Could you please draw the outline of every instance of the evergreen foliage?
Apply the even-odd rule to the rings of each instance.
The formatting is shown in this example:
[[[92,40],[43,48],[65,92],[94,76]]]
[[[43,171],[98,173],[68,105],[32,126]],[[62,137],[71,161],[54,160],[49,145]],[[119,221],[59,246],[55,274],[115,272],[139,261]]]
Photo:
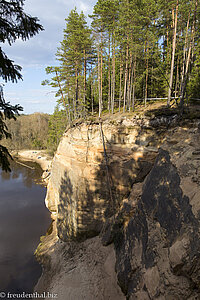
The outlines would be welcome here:
[[[69,123],[74,119],[85,115],[89,104],[87,97],[86,77],[89,66],[92,62],[94,55],[92,45],[91,31],[88,27],[83,13],[79,14],[75,8],[71,12],[66,20],[66,28],[64,31],[64,38],[59,47],[56,56],[60,63],[60,67],[47,67],[45,72],[54,74],[54,76],[50,82],[45,81],[41,84],[48,84],[54,87],[58,87],[57,95],[59,98],[58,103],[62,103],[63,107],[66,111],[68,120]]]
[[[53,114],[50,116],[48,124],[48,140],[47,142],[48,148],[51,152],[55,152],[59,143],[61,137],[66,129],[68,123],[66,111],[62,109],[59,109],[59,106],[56,106],[56,107]]]
[[[75,8],[66,20],[66,28],[64,32],[64,38],[57,52],[57,58],[60,64],[56,69],[58,73],[49,84],[57,88],[58,102],[63,104],[67,112],[69,122],[75,118],[82,117],[89,113],[94,113],[98,108],[100,117],[103,110],[113,113],[117,110],[125,112],[134,110],[139,103],[146,105],[149,98],[168,98],[168,107],[174,97],[180,100],[180,108],[183,108],[185,96],[198,97],[200,88],[199,79],[199,20],[200,12],[198,0],[172,0],[168,1],[158,0],[98,0],[93,9],[91,20],[91,29],[87,25],[83,13],[79,14]],[[55,73],[55,68],[51,67],[47,72],[51,69]]]
[[[44,28],[38,23],[38,19],[30,16],[25,13],[23,9],[24,1],[22,0],[15,0],[9,1],[1,0],[0,5],[0,42],[3,43],[8,42],[10,45],[18,39],[26,40],[36,34]],[[23,108],[19,105],[12,106],[10,103],[5,101],[3,94],[3,87],[1,84],[0,91],[0,140],[10,137],[5,121],[7,119],[15,119],[15,117]],[[15,65],[13,61],[9,59],[0,46],[0,77],[6,82],[8,81],[17,82],[17,80],[22,79],[21,70],[21,66]],[[3,170],[10,171],[8,158],[11,158],[10,154],[5,146],[0,145],[0,166]]]

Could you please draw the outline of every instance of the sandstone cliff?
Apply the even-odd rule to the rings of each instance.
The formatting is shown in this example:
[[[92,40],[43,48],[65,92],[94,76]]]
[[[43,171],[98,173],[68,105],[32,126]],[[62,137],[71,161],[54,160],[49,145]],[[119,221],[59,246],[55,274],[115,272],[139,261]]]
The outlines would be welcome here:
[[[76,126],[67,130],[62,139],[53,161],[52,172],[47,191],[46,204],[53,215],[55,220],[53,233],[45,237],[39,247],[36,254],[44,267],[43,275],[36,289],[40,291],[47,290],[58,294],[58,299],[164,299],[199,299],[200,293],[199,287],[200,271],[199,258],[200,254],[199,231],[200,191],[199,186],[200,178],[199,174],[200,152],[199,144],[200,140],[199,120],[188,121],[178,124],[176,115],[165,117],[122,117],[102,122],[103,136],[99,124],[91,123],[76,124]],[[106,146],[106,154],[103,145],[103,138]]]
[[[54,158],[52,166],[52,175],[48,187],[46,200],[46,204],[49,209],[56,217],[57,223],[58,236],[63,240],[67,240],[73,238],[93,236],[100,232],[103,223],[108,215],[113,214],[112,210],[117,208],[123,199],[128,196],[134,183],[142,181],[152,168],[153,162],[156,155],[156,149],[144,146],[158,144],[152,137],[152,129],[148,133],[148,129],[141,132],[141,125],[139,121],[123,119],[113,121],[107,121],[103,122],[103,138],[105,139],[107,160],[109,164],[109,176],[107,172],[106,160],[104,154],[103,143],[101,134],[99,124],[89,124],[85,123],[74,127],[66,131],[60,143]]]

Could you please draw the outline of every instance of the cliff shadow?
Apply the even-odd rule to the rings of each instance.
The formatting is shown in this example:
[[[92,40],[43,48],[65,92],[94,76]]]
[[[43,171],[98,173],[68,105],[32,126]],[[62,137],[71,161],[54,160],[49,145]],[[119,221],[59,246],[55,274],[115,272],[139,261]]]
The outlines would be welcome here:
[[[99,159],[99,167],[95,174],[95,187],[96,191],[99,195],[99,198],[106,200],[105,218],[110,217],[117,212],[123,200],[129,197],[131,191],[134,184],[144,181],[145,177],[148,175],[152,168],[154,159],[150,157],[150,160],[144,159],[141,151],[141,157],[135,158],[129,153],[125,159],[125,156],[119,154],[117,157],[113,157],[112,145],[110,145],[107,150],[107,163],[104,154],[102,154],[102,160]]]
[[[76,182],[72,184],[72,181],[69,174],[65,171],[63,176],[62,176],[60,189],[59,190],[59,197],[58,210],[57,225],[58,235],[62,240],[66,241],[75,239],[78,240],[82,240],[86,238],[96,236],[99,232],[101,227],[100,226],[101,223],[99,219],[100,218],[100,214],[98,210],[98,206],[94,200],[94,195],[90,188],[90,185],[87,179],[80,179],[78,183]]]
[[[58,235],[63,240],[74,239],[83,239],[94,236],[99,234],[106,219],[110,217],[116,213],[121,204],[123,199],[128,198],[134,184],[143,181],[152,168],[155,157],[158,153],[148,156],[142,152],[135,154],[135,150],[128,149],[128,151],[116,146],[117,143],[127,143],[121,139],[120,134],[124,136],[122,127],[119,131],[112,135],[109,141],[105,137],[106,143],[105,152],[103,149],[98,152],[95,157],[92,156],[91,161],[94,160],[84,176],[81,172],[85,174],[84,169],[84,165],[82,165],[82,171],[78,172],[74,170],[78,174],[73,174],[73,168],[69,171],[65,171],[61,178],[61,184],[59,190],[58,214],[57,223]],[[86,167],[91,163],[88,156],[89,149],[87,148],[85,161]],[[78,165],[74,167],[78,170]]]
[[[67,174],[66,170],[61,180],[61,183],[59,191],[59,199],[58,208],[57,225],[58,235],[62,240],[66,240],[67,237],[71,235],[73,236],[74,234],[74,228],[71,223],[74,217],[73,214],[74,204],[72,199],[73,191],[73,187],[70,179]]]

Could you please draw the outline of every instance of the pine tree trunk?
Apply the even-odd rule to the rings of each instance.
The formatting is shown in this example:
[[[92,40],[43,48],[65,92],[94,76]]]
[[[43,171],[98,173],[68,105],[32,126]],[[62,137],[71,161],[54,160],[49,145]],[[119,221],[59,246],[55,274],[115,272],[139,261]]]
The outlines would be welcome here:
[[[136,56],[135,54],[134,69],[134,73],[133,77],[134,75],[133,82],[133,86],[132,101],[132,108],[134,112],[135,106],[135,87],[136,73]]]
[[[72,119],[76,119],[76,106],[75,99],[75,95],[73,94],[72,98],[73,96],[73,114],[74,118]]]
[[[101,112],[103,109],[103,97],[102,93],[103,89],[103,46],[102,41],[103,43],[102,31],[101,34],[101,66],[100,70],[101,68],[100,75],[101,89],[100,88],[101,94]]]
[[[184,46],[183,57],[183,62],[182,66],[181,79],[180,92],[182,91],[184,79],[185,71],[186,55],[187,48],[188,44],[188,33],[189,29],[190,13],[192,12],[189,12],[187,24],[186,33]]]
[[[101,76],[100,67],[101,69],[100,62],[100,56],[99,47],[98,50],[98,84],[99,100],[99,117],[101,117],[102,110],[101,97]]]
[[[178,93],[178,89],[179,75],[179,59],[177,59],[177,68],[176,77],[175,92],[175,98],[176,98]]]
[[[153,88],[154,90],[153,82],[153,78],[154,68],[152,64],[151,73],[151,79],[150,77],[151,81],[150,84],[151,92],[149,96],[152,97],[153,97]]]
[[[94,114],[94,96],[93,81],[93,71],[91,67],[91,101],[92,115]]]
[[[61,86],[60,81],[58,74],[57,70],[56,72],[55,70],[56,74],[56,77],[58,84],[61,94],[61,98],[62,98],[63,105],[67,113],[67,108],[64,97],[63,91]]]
[[[130,57],[129,68],[128,83],[128,87],[127,91],[128,97],[127,105],[128,103],[127,107],[128,111],[130,111],[131,105],[131,96],[132,80],[133,71],[132,60],[132,53],[130,53]]]
[[[86,110],[86,52],[84,48],[84,93],[83,97],[84,109],[84,113]]]
[[[168,23],[167,26],[167,72],[168,70],[169,56],[169,48],[168,50],[169,46],[169,32]]]
[[[167,34],[166,32],[167,38],[166,37],[167,42],[167,46],[166,51],[167,52],[166,57],[166,77],[168,81],[169,75],[169,56],[170,52],[169,49],[170,51],[169,46],[169,26],[167,23]],[[167,88],[168,86],[166,88],[166,93],[168,92]]]
[[[111,103],[110,108],[111,106],[111,113],[112,111],[112,106],[113,92],[113,36],[111,37],[112,43],[111,47],[112,49],[112,56],[111,71]]]
[[[146,104],[148,95],[148,75],[149,69],[148,71],[149,66],[148,51],[149,53],[148,43],[147,41],[146,57],[146,73],[145,88],[145,106],[146,108]]]
[[[196,48],[192,47],[191,60],[192,66],[194,64],[195,58],[195,49]],[[192,45],[194,45],[195,38],[193,35],[193,40]]]
[[[114,112],[114,108],[115,92],[115,34],[113,34],[113,38],[112,53],[113,51],[112,56],[112,92],[111,107],[112,115]]]
[[[75,96],[76,94],[75,98],[76,96],[75,101],[75,114],[77,118],[78,104],[78,91],[79,93],[78,88],[79,83],[78,80],[78,72],[76,68],[76,76],[75,74],[76,80],[76,89]]]
[[[127,83],[128,71],[128,57],[129,49],[128,44],[127,42],[126,57],[126,62],[125,69],[124,84],[124,101],[123,108],[123,112],[125,112],[126,104],[127,87]],[[128,37],[127,38],[128,40]]]
[[[195,9],[194,13],[193,22],[191,33],[191,37],[189,46],[187,58],[186,63],[184,78],[181,91],[180,103],[181,113],[183,112],[184,100],[185,93],[187,80],[189,67],[190,62],[191,58],[191,54],[193,46],[194,46],[193,42],[194,40],[195,26],[196,18],[196,14],[198,2],[198,0],[195,0]]]
[[[111,73],[110,58],[110,32],[109,35],[109,42],[108,57],[108,110],[110,114],[111,102],[111,77],[110,79],[111,75],[110,73]]]
[[[170,79],[169,83],[168,96],[167,105],[169,108],[170,104],[172,90],[173,78],[174,62],[176,46],[176,41],[177,25],[178,9],[179,4],[179,0],[177,0],[176,8],[176,12],[175,21],[173,16],[173,25],[174,29],[173,40],[172,53],[171,64]],[[171,11],[174,12],[174,9]]]
[[[134,68],[133,63],[132,61],[131,68],[131,82],[130,86],[129,99],[130,104],[129,107],[129,112],[130,112],[132,105],[132,93],[133,89],[134,75]]]
[[[121,56],[120,59],[120,83],[119,98],[119,113],[121,109],[121,105],[122,93],[122,76],[123,66],[121,60]]]

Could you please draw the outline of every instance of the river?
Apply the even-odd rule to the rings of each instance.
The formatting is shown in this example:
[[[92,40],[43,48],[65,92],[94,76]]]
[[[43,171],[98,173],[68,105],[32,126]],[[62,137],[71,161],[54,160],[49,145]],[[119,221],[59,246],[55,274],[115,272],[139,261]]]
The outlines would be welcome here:
[[[40,236],[45,235],[50,224],[50,215],[44,204],[44,200],[46,191],[45,187],[38,184],[41,177],[42,171],[38,165],[33,163],[28,162],[27,164],[35,168],[31,169],[22,166],[16,163],[11,163],[12,173],[3,172],[0,168],[0,292],[12,292],[10,293],[32,292],[34,287],[38,280],[41,274],[41,267],[36,261],[34,255],[35,250],[40,241]]]

